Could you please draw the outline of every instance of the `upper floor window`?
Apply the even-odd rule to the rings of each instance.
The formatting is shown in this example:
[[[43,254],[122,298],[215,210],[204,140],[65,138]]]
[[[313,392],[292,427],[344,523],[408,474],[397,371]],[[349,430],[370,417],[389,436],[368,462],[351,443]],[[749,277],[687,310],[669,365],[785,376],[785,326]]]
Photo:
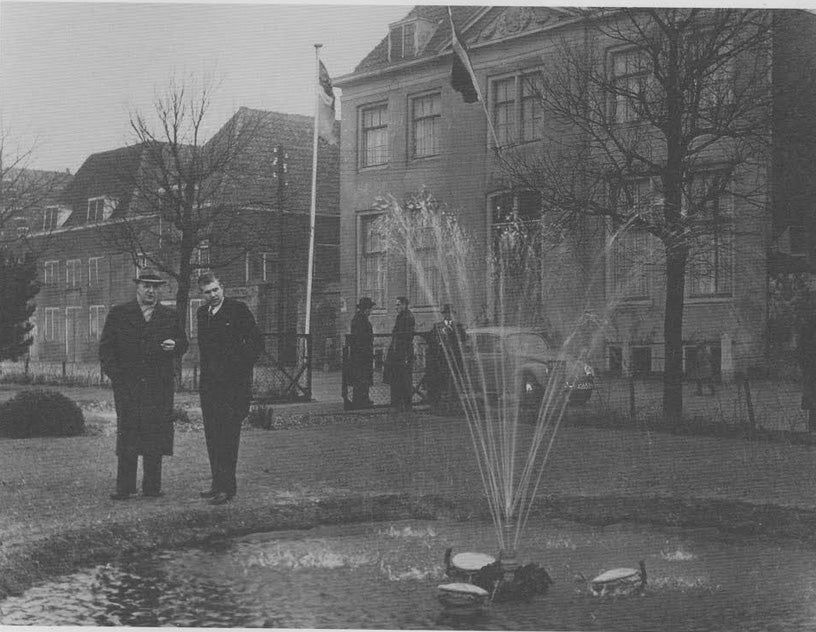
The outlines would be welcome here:
[[[44,261],[43,268],[43,281],[45,285],[53,285],[57,283],[57,279],[59,262],[55,260]]]
[[[58,206],[46,206],[43,216],[43,230],[48,231],[56,229],[59,225],[60,214],[60,210]]]
[[[66,286],[69,288],[76,288],[81,282],[81,260],[77,259],[66,261]]]
[[[62,321],[61,314],[62,310],[59,308],[45,308],[44,312],[43,329],[43,339],[47,341],[58,341],[62,339]]]
[[[500,78],[491,81],[491,96],[492,120],[496,136],[500,145],[505,145],[541,139],[542,135],[543,113],[541,101],[541,72],[518,73],[512,76]]]
[[[272,253],[246,253],[246,262],[245,279],[247,283],[256,282],[266,282],[272,279],[272,268],[274,261]]]
[[[412,22],[407,23],[392,27],[389,32],[389,55],[390,61],[396,61],[402,59],[413,58],[416,54],[416,24]]]
[[[90,257],[88,261],[88,285],[92,287],[100,285],[100,264],[102,260],[102,257]]]
[[[210,247],[209,240],[204,240],[193,250],[191,261],[196,270],[196,274],[200,274],[209,271],[210,259]]]
[[[360,167],[370,167],[388,164],[388,111],[387,104],[378,104],[378,105],[362,108],[360,112],[360,137],[359,141],[360,153]]]
[[[611,104],[613,111],[613,120],[618,123],[624,123],[639,120],[643,117],[649,101],[649,92],[651,71],[644,54],[637,50],[630,49],[613,53],[611,59],[613,100]]]
[[[438,155],[440,151],[440,140],[442,127],[441,122],[441,93],[435,93],[416,97],[411,100],[411,158],[419,158]]]
[[[385,296],[386,286],[386,244],[376,229],[376,222],[381,215],[367,215],[360,218],[359,266],[360,271],[359,296],[369,296],[376,304],[381,306],[386,304]]]
[[[110,217],[117,204],[117,200],[108,196],[101,196],[99,197],[89,198],[87,209],[87,222],[97,222]]]

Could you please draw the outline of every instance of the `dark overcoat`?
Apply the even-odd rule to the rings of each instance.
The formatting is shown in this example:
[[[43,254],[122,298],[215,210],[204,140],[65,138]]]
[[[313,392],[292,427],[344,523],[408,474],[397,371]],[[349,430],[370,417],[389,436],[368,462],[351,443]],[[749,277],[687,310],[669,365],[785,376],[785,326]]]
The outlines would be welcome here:
[[[173,439],[174,431],[172,418],[175,377],[174,360],[186,352],[188,343],[185,333],[177,322],[175,310],[159,304],[155,306],[150,322],[145,321],[138,301],[134,301],[114,306],[106,318],[99,346],[99,354],[102,370],[111,380],[117,417],[117,431],[116,452],[120,455],[171,455],[173,451]],[[160,346],[165,339],[173,339],[176,344],[174,352],[165,352]]]
[[[386,356],[384,380],[387,383],[396,383],[407,378],[411,371],[414,359],[414,347],[413,340],[415,332],[415,318],[410,310],[406,309],[397,313],[394,326],[392,330],[392,339]]]
[[[347,367],[347,380],[351,385],[370,386],[373,382],[373,328],[367,316],[362,312],[358,310],[351,322],[351,334],[349,340],[349,353]]]
[[[207,304],[203,305],[197,310],[198,340],[201,368],[199,388],[201,392],[229,394],[231,406],[238,417],[243,418],[248,414],[252,395],[252,369],[264,350],[263,337],[250,310],[243,302],[225,297],[219,310],[211,317]]]

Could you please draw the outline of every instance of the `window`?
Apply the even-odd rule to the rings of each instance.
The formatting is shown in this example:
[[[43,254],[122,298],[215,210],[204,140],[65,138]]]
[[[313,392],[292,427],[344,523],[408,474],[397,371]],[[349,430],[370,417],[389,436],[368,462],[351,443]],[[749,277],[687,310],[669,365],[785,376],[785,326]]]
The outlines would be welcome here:
[[[81,260],[77,259],[66,261],[66,286],[69,288],[76,288],[81,282]]]
[[[726,180],[714,173],[707,173],[694,178],[691,185],[692,199],[687,201],[686,212],[697,216],[697,228],[700,233],[694,241],[689,256],[687,268],[687,293],[692,297],[731,296],[732,292],[734,235],[733,218],[733,196],[726,191]]]
[[[246,262],[245,279],[247,283],[254,282],[266,282],[272,279],[271,269],[274,262],[272,253],[246,253]]]
[[[376,231],[375,224],[380,215],[361,216],[360,265],[360,296],[369,296],[379,306],[385,305],[386,275],[386,249],[384,241]]]
[[[416,24],[412,22],[390,28],[389,36],[389,56],[391,62],[414,57],[416,53]]]
[[[491,82],[491,94],[492,120],[498,141],[501,146],[522,142],[537,140],[542,137],[543,114],[541,100],[541,73],[536,71],[497,79]]]
[[[62,338],[61,334],[62,330],[61,308],[45,308],[43,332],[43,339],[47,341],[60,341]]]
[[[516,235],[522,235],[527,239],[536,237],[540,231],[542,212],[540,196],[537,192],[528,190],[521,190],[514,192],[506,192],[493,194],[489,199],[494,235],[494,247],[498,248],[507,237],[510,232]]]
[[[59,225],[60,211],[58,206],[46,206],[43,217],[43,230],[48,231],[56,229]]]
[[[192,264],[196,269],[196,273],[199,274],[209,271],[210,259],[210,246],[208,240],[204,240],[195,248],[192,254]]]
[[[104,198],[93,198],[88,200],[87,215],[87,222],[95,222],[99,221],[103,218],[104,206]]]
[[[650,71],[647,61],[642,52],[635,50],[627,50],[612,54],[611,62],[612,68],[613,116],[614,122],[623,123],[640,120],[644,112],[644,105],[648,103],[648,94]]]
[[[409,299],[412,305],[434,305],[438,303],[442,290],[442,279],[437,255],[438,249],[434,237],[433,227],[418,226],[413,233],[413,244],[412,261],[408,266],[408,276]]]
[[[59,261],[52,260],[50,261],[45,261],[43,265],[43,281],[45,285],[57,285]]]
[[[96,287],[100,285],[100,262],[102,261],[102,257],[90,257],[88,261],[88,285],[91,287]]]
[[[650,298],[652,289],[652,276],[649,271],[657,264],[656,256],[655,238],[648,232],[639,226],[630,224],[621,228],[615,236],[611,254],[611,293],[617,299],[625,299],[634,300]],[[623,218],[633,219],[640,216],[647,216],[655,211],[663,203],[657,179],[643,178],[625,183],[619,192],[617,204],[621,207],[619,213]]]
[[[360,115],[360,164],[362,168],[388,164],[388,144],[387,103],[374,106],[363,108]]]
[[[188,330],[190,338],[197,338],[197,311],[204,303],[203,299],[190,299],[188,313]]]
[[[106,309],[104,305],[91,305],[89,308],[89,336],[90,340],[98,340],[100,339],[105,317]]]
[[[438,155],[440,151],[441,121],[441,93],[435,93],[418,97],[411,99],[411,113],[412,117],[410,150],[412,159]]]

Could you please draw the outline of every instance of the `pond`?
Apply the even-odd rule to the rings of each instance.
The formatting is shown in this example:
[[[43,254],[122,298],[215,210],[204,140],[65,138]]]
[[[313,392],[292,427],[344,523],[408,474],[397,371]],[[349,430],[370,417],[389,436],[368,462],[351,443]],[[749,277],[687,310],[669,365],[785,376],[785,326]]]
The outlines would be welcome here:
[[[557,521],[529,525],[519,559],[543,564],[555,581],[548,594],[520,603],[494,603],[481,618],[462,621],[445,616],[436,596],[436,585],[445,583],[443,557],[446,548],[496,553],[491,524],[438,521],[413,521],[344,526],[296,532],[266,533],[217,541],[201,547],[124,556],[110,564],[96,566],[32,587],[21,596],[0,600],[0,624],[345,628],[588,630],[763,630],[816,630],[816,552],[797,542],[749,539],[703,530],[685,530],[623,525],[602,528]],[[589,592],[586,581],[606,569],[635,565],[643,558],[648,572],[648,585],[644,596],[596,597]]]

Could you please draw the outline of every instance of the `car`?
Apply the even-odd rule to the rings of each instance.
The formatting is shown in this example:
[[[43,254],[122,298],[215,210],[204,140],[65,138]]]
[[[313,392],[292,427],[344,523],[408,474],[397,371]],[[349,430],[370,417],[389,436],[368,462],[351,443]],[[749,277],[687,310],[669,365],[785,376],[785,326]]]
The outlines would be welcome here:
[[[502,397],[518,397],[522,406],[538,408],[552,379],[562,381],[561,391],[567,393],[569,404],[584,404],[589,400],[595,387],[594,371],[590,366],[579,360],[566,358],[536,329],[524,327],[493,326],[473,328],[467,331],[468,338],[464,353],[465,366],[471,378],[468,383],[491,396]]]

